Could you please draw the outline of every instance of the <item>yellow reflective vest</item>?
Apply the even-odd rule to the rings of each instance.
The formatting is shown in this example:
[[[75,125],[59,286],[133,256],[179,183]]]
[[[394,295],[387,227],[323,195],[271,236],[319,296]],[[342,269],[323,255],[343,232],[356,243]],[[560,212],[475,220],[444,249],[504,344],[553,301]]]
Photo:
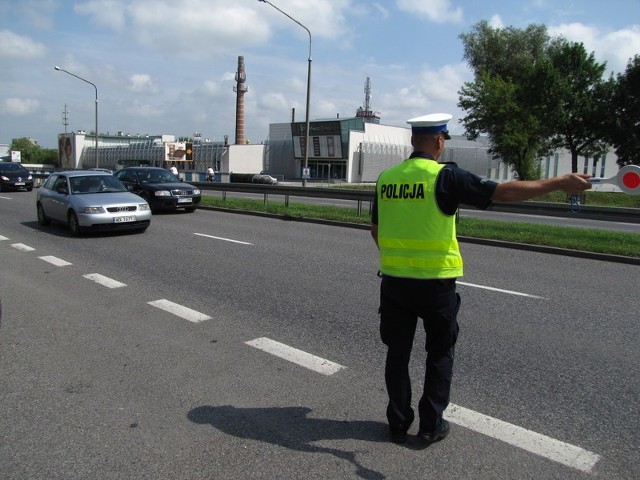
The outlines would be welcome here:
[[[457,278],[463,276],[463,263],[456,236],[455,215],[446,215],[440,211],[436,199],[435,185],[438,174],[444,166],[432,160],[417,157],[408,159],[402,163],[385,171],[380,175],[376,187],[378,214],[378,244],[380,251],[380,272],[387,275],[406,278],[427,279]]]

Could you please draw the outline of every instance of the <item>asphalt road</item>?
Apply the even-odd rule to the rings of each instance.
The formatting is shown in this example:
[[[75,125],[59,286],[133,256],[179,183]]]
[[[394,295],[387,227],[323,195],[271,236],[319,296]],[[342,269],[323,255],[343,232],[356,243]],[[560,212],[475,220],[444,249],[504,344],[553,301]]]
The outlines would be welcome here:
[[[0,193],[0,238],[2,319],[0,346],[0,479],[332,479],[336,478],[577,479],[633,479],[640,470],[638,435],[640,428],[638,295],[640,269],[636,266],[463,243],[467,273],[458,286],[463,302],[451,405],[447,413],[453,424],[449,438],[425,449],[414,439],[403,447],[387,442],[382,365],[385,353],[378,338],[376,252],[368,231],[211,211],[155,215],[146,234],[71,237],[63,226],[40,227],[35,220],[35,192]],[[424,335],[418,334],[411,364],[416,393],[421,386]]]

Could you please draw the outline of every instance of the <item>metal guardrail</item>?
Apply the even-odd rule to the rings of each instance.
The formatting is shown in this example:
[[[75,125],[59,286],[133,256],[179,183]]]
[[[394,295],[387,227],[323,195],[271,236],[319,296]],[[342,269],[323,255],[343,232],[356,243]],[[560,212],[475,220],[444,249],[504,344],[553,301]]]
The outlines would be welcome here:
[[[370,190],[352,190],[341,188],[307,187],[280,185],[235,184],[198,182],[193,184],[204,190],[213,190],[223,192],[223,199],[226,199],[226,192],[251,193],[264,195],[264,203],[267,204],[269,196],[278,195],[284,197],[285,206],[289,205],[290,197],[310,197],[330,199],[351,200],[356,202],[358,215],[362,214],[363,204],[368,203],[370,211],[374,196],[374,192]],[[495,203],[488,209],[492,211],[542,215],[558,217],[574,218],[577,216],[588,219],[634,223],[640,223],[640,209],[630,208],[592,206],[582,205],[579,212],[573,213],[570,204],[525,201],[513,203]]]
[[[363,205],[368,203],[370,211],[375,193],[371,190],[352,190],[344,188],[310,187],[283,185],[270,185],[243,183],[190,182],[202,190],[217,191],[222,192],[222,198],[226,200],[227,192],[259,194],[263,196],[265,206],[271,196],[279,196],[284,197],[284,203],[288,208],[291,197],[321,198],[354,201],[359,215],[363,213]],[[494,203],[489,210],[501,212],[532,214],[571,218],[578,216],[588,219],[634,223],[640,223],[640,209],[632,208],[608,207],[581,205],[579,213],[573,213],[569,204],[524,201],[515,203]],[[36,172],[34,186],[38,187],[43,179],[47,177],[49,173],[37,174]]]
[[[284,197],[284,203],[287,208],[291,197],[298,197],[319,198],[355,201],[358,215],[362,214],[364,203],[369,203],[369,211],[374,197],[373,191],[367,190],[352,190],[339,188],[309,187],[305,187],[282,185],[267,185],[243,183],[224,183],[202,182],[192,182],[193,185],[197,186],[202,190],[210,190],[222,192],[222,198],[226,199],[227,192],[260,194],[264,195],[264,200],[265,206],[268,202],[269,196],[280,196]]]

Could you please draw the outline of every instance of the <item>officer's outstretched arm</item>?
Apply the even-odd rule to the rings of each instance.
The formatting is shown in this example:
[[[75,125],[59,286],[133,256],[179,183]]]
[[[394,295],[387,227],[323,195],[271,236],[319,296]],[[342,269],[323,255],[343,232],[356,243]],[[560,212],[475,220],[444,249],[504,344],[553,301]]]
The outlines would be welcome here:
[[[509,202],[526,200],[546,194],[555,191],[563,191],[570,195],[574,195],[591,188],[592,184],[587,180],[591,176],[580,174],[571,173],[543,180],[521,181],[517,180],[498,184],[492,196],[492,201],[499,202]]]

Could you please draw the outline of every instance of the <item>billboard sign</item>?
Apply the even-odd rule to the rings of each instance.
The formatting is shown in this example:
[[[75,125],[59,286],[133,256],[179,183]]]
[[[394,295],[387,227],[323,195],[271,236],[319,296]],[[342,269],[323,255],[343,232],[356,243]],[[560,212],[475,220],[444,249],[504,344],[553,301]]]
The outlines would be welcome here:
[[[314,122],[310,124],[310,133],[309,137],[310,147],[308,158],[319,159],[343,159],[342,144],[340,129],[340,122],[336,121],[327,121],[325,122]],[[305,131],[306,127],[306,123],[292,123],[292,134],[294,146],[294,155],[297,159],[305,157],[306,139]]]
[[[164,144],[165,153],[164,156],[164,162],[189,162],[193,161],[193,142],[168,142]]]

